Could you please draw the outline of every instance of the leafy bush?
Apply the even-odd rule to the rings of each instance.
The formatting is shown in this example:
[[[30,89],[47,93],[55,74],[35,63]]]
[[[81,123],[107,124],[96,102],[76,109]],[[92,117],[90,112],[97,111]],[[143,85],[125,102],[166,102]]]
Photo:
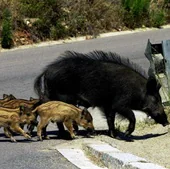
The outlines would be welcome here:
[[[56,40],[62,38],[70,37],[74,37],[82,35],[90,35],[96,37],[100,33],[118,30],[118,31],[127,29],[132,28],[132,29],[137,28],[142,26],[153,27],[151,26],[158,27],[170,21],[170,0],[4,0],[1,2],[0,0],[0,35],[2,38],[2,18],[5,20],[2,16],[2,13],[6,7],[11,11],[10,22],[3,21],[3,30],[10,32],[4,36],[12,37],[12,31],[19,36],[16,39],[23,38],[21,34],[16,32],[27,32],[29,35],[28,40],[33,42],[37,42],[51,39],[52,40]]]
[[[166,23],[166,7],[165,7],[167,4],[167,2],[163,0],[158,1],[160,2],[151,2],[150,9],[150,22],[149,24],[154,27],[159,27],[164,24]]]
[[[1,44],[2,48],[11,48],[13,46],[12,33],[11,18],[11,14],[8,8],[7,7],[4,11],[3,16],[2,29],[2,33]]]
[[[144,0],[122,0],[122,5],[124,9],[124,21],[126,26],[132,28],[140,27],[144,25],[150,27],[159,27],[164,24],[166,23],[166,14],[165,7],[167,4],[168,3],[163,0],[158,1]]]
[[[74,36],[90,34],[91,35],[96,35],[99,33],[121,28],[123,24],[121,20],[121,12],[120,5],[113,4],[113,2],[106,0],[95,0],[91,1],[83,0],[79,1],[75,0],[51,0],[47,1],[43,0],[20,0],[22,4],[21,11],[22,15],[26,17],[33,17],[39,19],[33,23],[33,28],[36,35],[38,35],[41,40],[44,40],[48,38],[52,39],[56,39],[63,38],[69,36]]]
[[[67,1],[67,6],[65,6],[66,16],[65,22],[72,36],[83,35],[89,34],[95,36],[99,33],[108,31],[112,31],[114,29],[118,29],[116,30],[122,29],[124,25],[121,18],[122,14],[123,15],[122,11],[120,7],[120,3],[117,4],[111,1],[105,0],[95,0],[91,1],[83,0],[79,1],[73,0],[75,1],[69,0],[71,1]]]
[[[38,20],[33,23],[33,25],[34,33],[42,40],[44,40],[51,37],[51,35],[55,36],[54,38],[55,40],[55,37],[60,37],[60,36],[56,34],[58,32],[60,33],[62,31],[58,31],[57,27],[58,25],[62,25],[58,22],[60,22],[60,18],[62,17],[62,11],[61,9],[64,2],[65,1],[59,0],[47,0],[49,1],[43,0],[20,0],[21,2],[21,12],[25,17],[34,18],[38,18]],[[55,34],[57,35],[54,35],[54,32],[55,30]]]
[[[151,23],[150,24],[154,27],[159,27],[164,24],[166,23],[165,17],[165,13],[164,10],[158,9],[157,10],[151,11],[150,16],[150,21]]]
[[[124,21],[126,26],[132,28],[141,27],[145,22],[145,20],[148,20],[149,16],[149,12],[150,0],[122,0],[122,5],[124,9]]]

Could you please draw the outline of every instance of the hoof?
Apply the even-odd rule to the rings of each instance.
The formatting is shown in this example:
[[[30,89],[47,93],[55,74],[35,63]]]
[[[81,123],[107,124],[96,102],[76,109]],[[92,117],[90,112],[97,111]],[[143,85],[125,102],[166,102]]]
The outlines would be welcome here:
[[[25,136],[26,139],[31,140],[31,136],[27,134]]]
[[[79,137],[75,136],[73,136],[72,135],[71,140],[77,139]]]
[[[33,136],[33,134],[29,132],[27,132],[25,133],[31,137]]]
[[[44,139],[49,140],[50,140],[50,137],[49,136],[45,136]]]
[[[15,138],[11,137],[10,140],[11,138],[11,142],[15,143],[14,142],[16,143],[17,142]]]
[[[116,138],[118,136],[118,132],[116,131],[109,131],[108,135],[113,138]]]
[[[40,136],[39,138],[38,136],[37,141],[43,141],[43,140]]]
[[[74,130],[74,134],[77,135],[78,135],[78,131]]]

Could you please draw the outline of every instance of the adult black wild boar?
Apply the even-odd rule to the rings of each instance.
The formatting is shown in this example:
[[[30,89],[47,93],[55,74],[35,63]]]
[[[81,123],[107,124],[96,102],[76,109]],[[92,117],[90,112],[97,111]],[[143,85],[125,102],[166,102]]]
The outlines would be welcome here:
[[[158,123],[162,124],[164,126],[168,124],[167,117],[164,111],[159,93],[160,85],[154,77],[147,77],[146,73],[138,66],[130,61],[126,58],[122,58],[117,54],[109,52],[96,51],[86,54],[84,54],[68,51],[67,52],[54,61],[52,64],[48,65],[39,77],[38,76],[35,82],[34,87],[39,96],[51,100],[59,100],[73,104],[77,104],[78,101],[83,104],[100,107],[103,110],[106,117],[109,129],[109,134],[112,138],[116,136],[115,125],[114,127],[115,113],[117,112],[129,120],[129,125],[125,135],[129,136],[134,131],[136,119],[132,110],[141,110],[147,113]]]

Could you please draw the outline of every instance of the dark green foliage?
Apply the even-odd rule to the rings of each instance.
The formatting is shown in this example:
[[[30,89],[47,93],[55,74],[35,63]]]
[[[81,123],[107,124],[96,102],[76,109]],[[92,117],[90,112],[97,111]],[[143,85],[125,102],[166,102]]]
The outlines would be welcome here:
[[[155,27],[159,27],[164,24],[166,23],[165,18],[165,14],[164,10],[160,9],[154,11],[152,11],[150,17],[151,15],[150,19],[151,25]]]
[[[62,6],[64,1],[60,0],[20,0],[22,5],[21,11],[24,16],[25,14],[25,17],[36,18],[38,18],[39,19],[35,22],[33,24],[34,31],[37,36],[42,40],[44,40],[47,38],[49,38],[56,39],[57,36],[59,38],[64,36],[60,36],[61,31],[62,32],[61,28],[62,29],[60,21],[62,17],[63,13],[62,12]],[[58,30],[58,27],[60,27],[60,30]],[[53,36],[54,34],[54,38],[52,36],[51,38],[51,34]]]
[[[2,48],[11,48],[13,46],[12,33],[11,18],[11,14],[8,8],[6,8],[3,13],[3,17],[2,28],[2,35],[1,44]]]
[[[166,1],[162,2],[147,0],[122,0],[122,5],[124,9],[124,22],[127,27],[131,28],[135,28],[143,26],[154,27],[159,27],[162,25],[166,23],[165,7],[167,3]]]
[[[140,27],[144,24],[145,24],[145,20],[148,20],[149,16],[149,12],[150,0],[122,0],[122,5],[125,11],[124,15],[124,19],[125,25],[131,28]]]
[[[168,19],[167,20],[168,12],[168,1],[170,0],[166,1],[163,0],[158,2],[154,4],[152,4],[152,6],[150,8],[150,22],[149,24],[154,27],[159,27],[167,23]]]
[[[54,40],[64,38],[66,37],[68,33],[67,30],[64,25],[63,26],[59,20],[56,24],[57,25],[52,26],[50,29],[50,38]]]
[[[33,23],[33,27],[35,34],[38,38],[42,40],[49,39],[58,39],[70,36],[73,37],[81,35],[86,35],[88,34],[93,35],[97,35],[98,33],[120,28],[122,24],[120,15],[121,11],[119,5],[115,4],[106,0],[95,0],[91,1],[83,0],[79,1],[75,0],[47,0],[49,1],[43,0],[20,0],[22,4],[21,11],[25,17],[38,18],[38,20]]]

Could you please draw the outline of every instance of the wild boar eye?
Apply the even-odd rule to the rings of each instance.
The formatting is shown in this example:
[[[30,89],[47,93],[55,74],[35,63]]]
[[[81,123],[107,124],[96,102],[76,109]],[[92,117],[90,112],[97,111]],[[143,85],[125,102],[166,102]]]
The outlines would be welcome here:
[[[30,113],[28,113],[25,115],[30,116]]]

